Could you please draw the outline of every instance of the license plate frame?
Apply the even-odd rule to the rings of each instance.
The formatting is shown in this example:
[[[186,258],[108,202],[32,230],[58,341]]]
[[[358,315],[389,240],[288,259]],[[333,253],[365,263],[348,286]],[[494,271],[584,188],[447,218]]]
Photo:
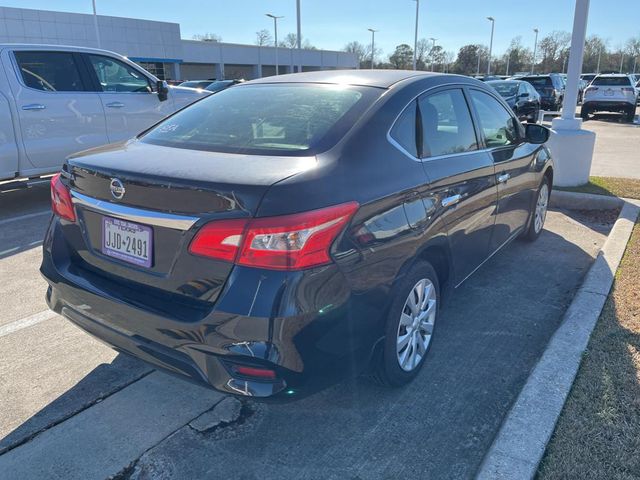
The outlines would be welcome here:
[[[151,268],[153,261],[153,227],[130,221],[107,216],[102,216],[101,224],[102,228],[101,243],[101,252],[105,255],[122,261],[128,263],[146,268]]]

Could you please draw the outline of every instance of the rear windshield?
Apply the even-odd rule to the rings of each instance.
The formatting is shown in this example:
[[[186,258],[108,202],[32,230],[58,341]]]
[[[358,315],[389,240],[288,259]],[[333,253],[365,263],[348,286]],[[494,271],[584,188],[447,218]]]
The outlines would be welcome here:
[[[527,77],[519,79],[525,81],[526,81],[532,85],[536,88],[549,86],[553,86],[552,81],[550,77]]]
[[[236,88],[230,88],[210,96],[179,112],[156,126],[141,138],[142,142],[177,148],[234,153],[296,155],[326,150],[338,141],[379,93],[379,88],[306,84],[270,84],[266,85],[246,85]]]
[[[631,80],[627,77],[597,77],[593,80],[592,85],[597,86],[631,86]]]
[[[503,97],[508,97],[515,96],[518,92],[519,84],[514,82],[487,82],[492,87]]]

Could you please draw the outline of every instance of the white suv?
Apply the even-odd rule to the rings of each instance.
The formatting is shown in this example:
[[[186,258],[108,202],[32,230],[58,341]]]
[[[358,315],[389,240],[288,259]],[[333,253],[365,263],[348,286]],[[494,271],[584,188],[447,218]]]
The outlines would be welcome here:
[[[589,86],[585,90],[583,104],[581,110],[581,116],[584,120],[588,120],[590,114],[602,111],[624,113],[626,121],[633,122],[634,120],[638,93],[635,88],[631,76],[620,74],[606,74],[596,76]]]

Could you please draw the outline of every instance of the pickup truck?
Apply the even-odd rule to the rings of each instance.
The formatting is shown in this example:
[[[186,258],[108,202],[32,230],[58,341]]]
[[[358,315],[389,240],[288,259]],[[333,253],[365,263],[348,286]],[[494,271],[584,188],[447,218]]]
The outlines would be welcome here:
[[[211,93],[187,88],[171,87],[123,56],[108,51],[79,47],[24,44],[0,44],[0,181],[21,178],[33,178],[57,172],[68,155],[93,147],[127,140],[179,109]]]

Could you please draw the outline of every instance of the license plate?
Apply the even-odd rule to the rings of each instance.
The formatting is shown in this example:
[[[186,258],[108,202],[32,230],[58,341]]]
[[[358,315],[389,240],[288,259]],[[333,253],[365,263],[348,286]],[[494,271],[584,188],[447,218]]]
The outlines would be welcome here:
[[[612,96],[614,95],[614,91],[611,89],[607,89],[609,90],[605,90],[604,94],[608,96]]]
[[[108,217],[103,217],[102,242],[102,253],[108,256],[137,265],[149,268],[152,263],[153,241],[153,232],[151,227],[119,219]]]

